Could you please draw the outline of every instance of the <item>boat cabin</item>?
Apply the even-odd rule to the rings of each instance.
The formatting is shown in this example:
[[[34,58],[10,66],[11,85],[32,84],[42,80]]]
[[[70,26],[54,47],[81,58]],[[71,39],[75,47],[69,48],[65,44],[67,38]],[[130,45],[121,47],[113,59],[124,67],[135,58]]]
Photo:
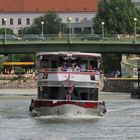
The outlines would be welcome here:
[[[98,87],[99,83],[96,77],[100,75],[97,74],[98,65],[100,60],[101,55],[96,53],[90,53],[70,52],[45,52],[41,53],[37,53],[37,67],[39,70],[38,75],[38,97],[39,99],[60,100],[64,100],[68,99],[73,100],[98,100]]]
[[[47,52],[45,53],[38,53],[37,56],[37,67],[42,69],[45,68],[46,68],[51,71],[87,71],[96,70],[98,69],[98,65],[100,60],[101,54],[95,53],[89,53],[71,52]]]

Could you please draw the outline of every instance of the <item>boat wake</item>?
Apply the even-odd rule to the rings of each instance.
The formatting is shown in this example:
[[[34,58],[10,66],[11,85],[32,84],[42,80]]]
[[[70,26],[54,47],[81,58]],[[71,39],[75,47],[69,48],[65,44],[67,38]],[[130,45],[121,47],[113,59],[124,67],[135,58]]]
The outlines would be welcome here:
[[[48,116],[44,116],[34,117],[37,119],[43,119],[41,120],[45,119],[43,120],[49,120],[62,119],[74,120],[81,119],[96,119],[101,118],[104,116],[99,116],[85,115],[50,115]]]

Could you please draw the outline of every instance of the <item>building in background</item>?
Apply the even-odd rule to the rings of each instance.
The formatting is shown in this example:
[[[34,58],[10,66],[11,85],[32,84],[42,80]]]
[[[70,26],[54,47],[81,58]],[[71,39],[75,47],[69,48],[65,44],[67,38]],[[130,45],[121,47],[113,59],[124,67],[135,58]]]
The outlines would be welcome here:
[[[140,7],[140,0],[132,0],[132,1],[136,7]]]
[[[67,23],[70,16],[71,18],[71,23],[72,33],[79,33],[86,28],[90,30],[92,34],[93,30],[93,18],[95,17],[97,10],[97,6],[98,0],[50,0],[35,0],[37,1],[31,0],[0,0],[0,27],[3,28],[5,27],[5,23],[4,19],[6,18],[6,26],[7,28],[11,28],[15,34],[18,34],[20,30],[21,30],[25,27],[30,27],[33,22],[34,19],[38,17],[43,15],[49,11],[51,11],[56,12],[59,16],[62,22],[63,23]]]

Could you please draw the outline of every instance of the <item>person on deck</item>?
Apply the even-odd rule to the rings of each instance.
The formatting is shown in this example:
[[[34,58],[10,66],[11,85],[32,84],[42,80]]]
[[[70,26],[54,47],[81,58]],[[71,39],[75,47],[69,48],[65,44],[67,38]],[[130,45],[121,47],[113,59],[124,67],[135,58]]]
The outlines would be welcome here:
[[[93,70],[93,66],[90,64],[88,67],[89,72],[91,72]]]

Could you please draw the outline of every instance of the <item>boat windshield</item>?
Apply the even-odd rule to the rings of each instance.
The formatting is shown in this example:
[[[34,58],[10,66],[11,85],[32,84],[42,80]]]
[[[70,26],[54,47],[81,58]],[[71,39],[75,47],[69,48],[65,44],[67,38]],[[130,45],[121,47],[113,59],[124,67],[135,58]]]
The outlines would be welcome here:
[[[69,89],[67,88],[69,87],[64,87],[63,85],[60,87],[53,87],[43,86],[39,86],[38,91],[38,98],[41,99],[48,99],[52,100],[50,99],[55,100],[53,99],[60,100],[66,100],[68,95],[72,96],[71,97],[71,100],[94,100],[94,101],[98,100],[98,89],[96,88],[89,88],[73,87]]]

